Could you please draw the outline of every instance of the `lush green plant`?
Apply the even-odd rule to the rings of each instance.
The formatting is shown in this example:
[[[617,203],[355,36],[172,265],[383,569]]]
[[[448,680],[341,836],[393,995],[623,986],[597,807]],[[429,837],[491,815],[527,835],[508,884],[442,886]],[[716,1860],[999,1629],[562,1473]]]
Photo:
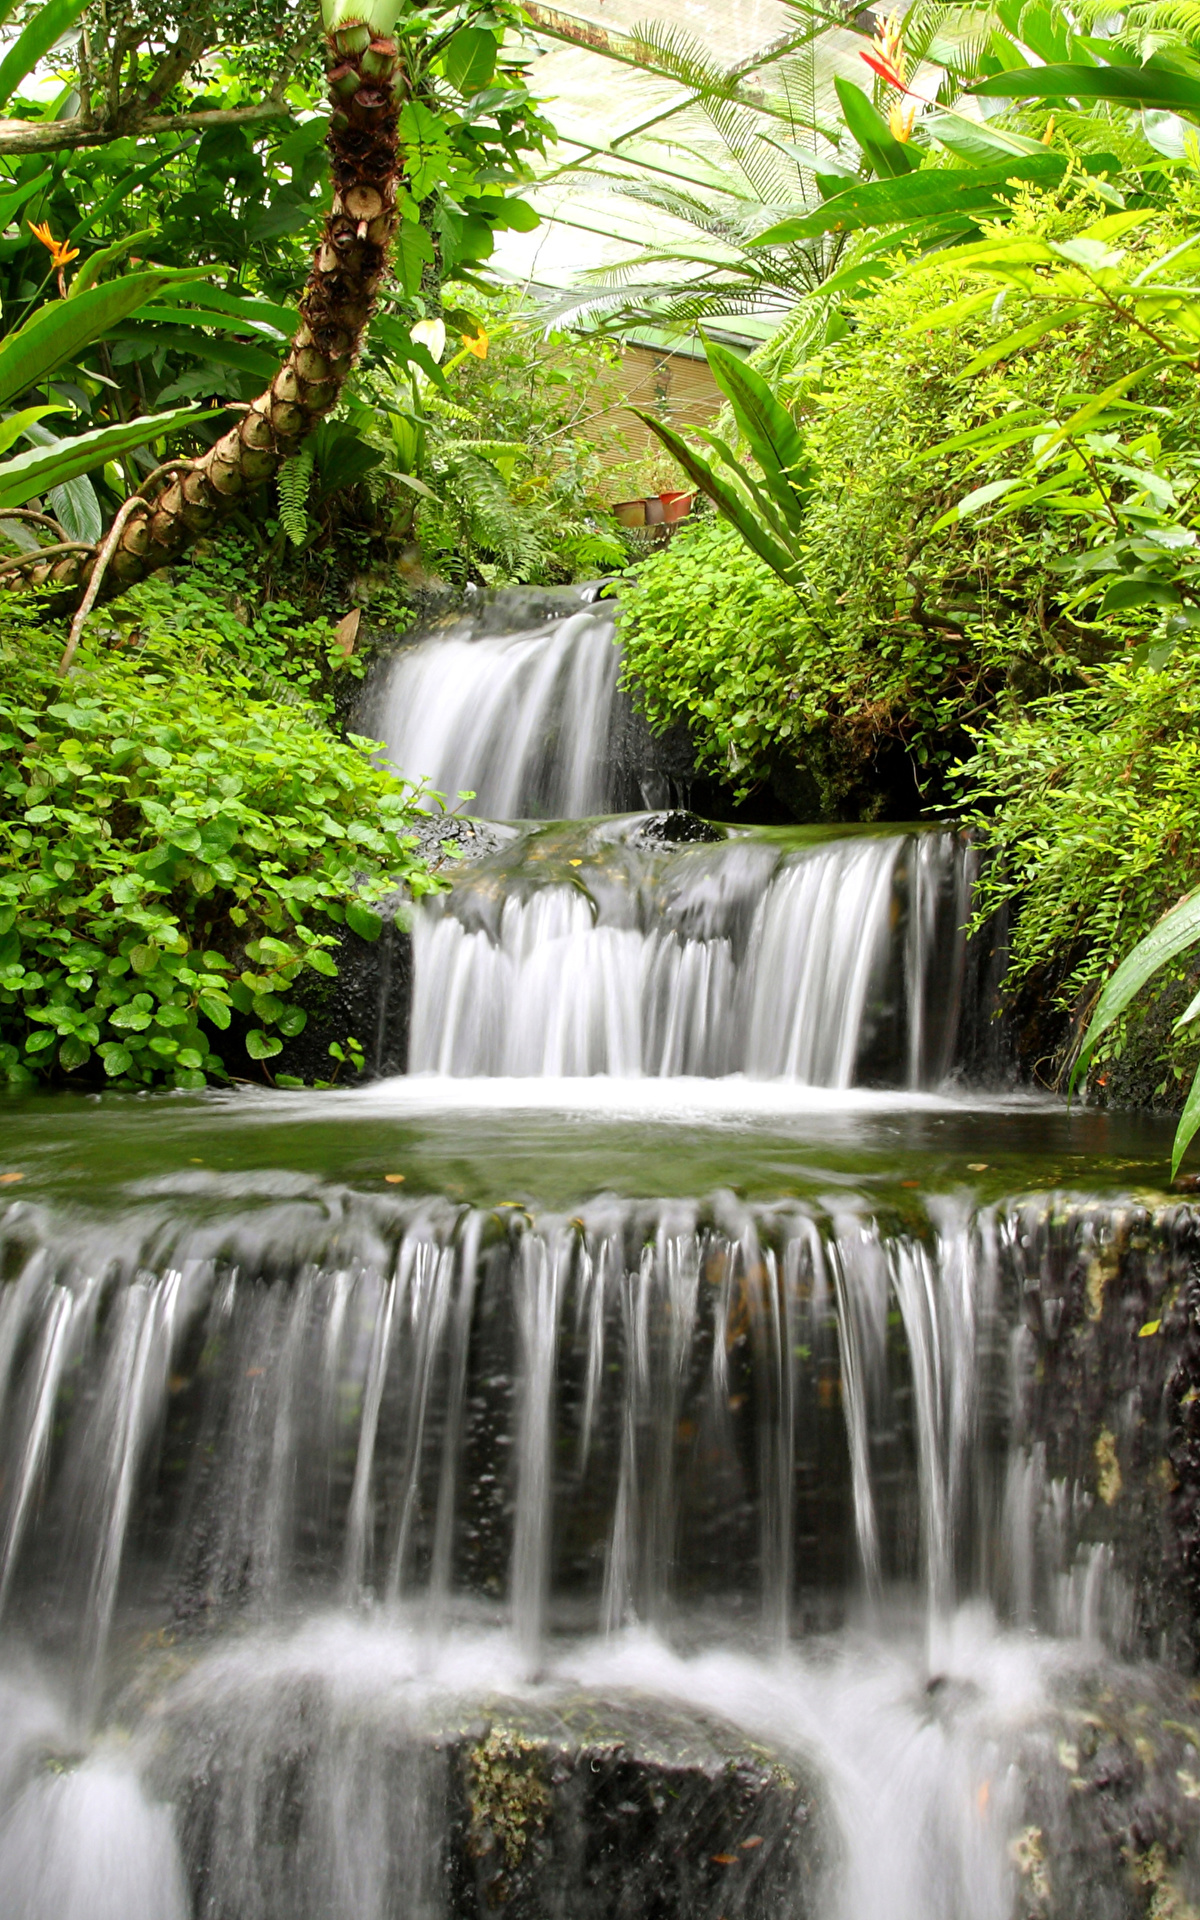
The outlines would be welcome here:
[[[794,524],[787,577],[795,592],[789,612],[757,562],[737,564],[711,533],[682,533],[667,551],[643,565],[623,626],[631,665],[657,723],[688,713],[708,765],[726,765],[743,788],[769,776],[781,753],[819,770],[830,810],[892,803],[871,786],[871,763],[890,748],[903,750],[927,802],[945,798],[945,770],[967,747],[966,727],[1007,704],[1072,684],[1117,645],[1146,637],[1144,609],[1092,614],[1074,604],[1075,582],[1059,563],[1086,555],[1086,527],[1033,498],[996,523],[951,511],[974,484],[1008,483],[1025,465],[1025,442],[992,444],[979,465],[976,436],[994,420],[1027,420],[1030,394],[1067,418],[1083,376],[1102,391],[1142,362],[1118,317],[1086,312],[1068,330],[1046,331],[964,381],[961,370],[996,339],[989,312],[967,307],[952,326],[931,332],[928,314],[978,291],[951,253],[919,277],[900,275],[858,308],[856,329],[824,351],[784,395],[794,410],[799,436],[779,461],[779,479],[802,477],[806,501]],[[1171,364],[1155,382],[1155,427],[1170,457],[1187,458],[1200,426],[1195,383],[1186,366]],[[1078,202],[1031,196],[1015,210],[1010,230],[1066,243],[1090,218],[1087,194]],[[755,694],[746,691],[738,638],[742,628],[774,632],[774,653],[754,656]],[[693,620],[675,583],[690,571],[696,555],[710,577]],[[1004,331],[1021,325],[1020,295],[1012,295]],[[1159,235],[1141,254],[1145,266],[1162,244]],[[761,622],[747,612],[756,595],[762,603]]]
[[[414,792],[371,762],[372,741],[336,738],[306,699],[321,637],[311,629],[294,637],[309,661],[289,689],[279,632],[246,630],[239,648],[221,612],[197,623],[191,611],[171,617],[170,596],[150,582],[122,604],[123,626],[93,653],[81,653],[65,688],[52,670],[62,637],[39,627],[24,600],[4,605],[0,660],[0,1067],[12,1082],[102,1073],[115,1085],[198,1087],[229,1075],[227,1032],[264,1067],[307,1022],[296,990],[315,975],[336,976],[335,948],[344,925],[371,940],[380,930],[371,902],[400,883],[418,895],[435,884],[413,850]]]
[[[1087,684],[999,720],[979,735],[974,755],[958,772],[968,819],[987,853],[977,904],[981,915],[1006,904],[1014,910],[1009,990],[1029,980],[1072,1017],[1094,1001],[1105,980],[1076,1070],[1095,1069],[1106,1078],[1121,1059],[1129,1037],[1126,1010],[1154,971],[1166,965],[1176,985],[1194,968],[1183,908],[1167,916],[1148,948],[1142,944],[1161,914],[1200,880],[1200,670],[1192,649],[1178,649],[1159,672],[1145,669],[1130,654],[1095,666]],[[1195,1064],[1194,1003],[1168,1034],[1161,1095]],[[1176,1162],[1195,1127],[1177,1141]]]

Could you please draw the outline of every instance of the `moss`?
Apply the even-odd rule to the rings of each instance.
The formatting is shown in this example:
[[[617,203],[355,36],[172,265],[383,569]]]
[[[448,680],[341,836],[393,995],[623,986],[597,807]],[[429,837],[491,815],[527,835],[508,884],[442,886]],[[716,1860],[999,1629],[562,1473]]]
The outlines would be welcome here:
[[[470,1748],[466,1758],[467,1788],[471,1814],[469,1849],[478,1857],[498,1848],[509,1871],[519,1867],[532,1841],[543,1831],[549,1817],[551,1804],[543,1746],[513,1728],[494,1722],[485,1737]]]

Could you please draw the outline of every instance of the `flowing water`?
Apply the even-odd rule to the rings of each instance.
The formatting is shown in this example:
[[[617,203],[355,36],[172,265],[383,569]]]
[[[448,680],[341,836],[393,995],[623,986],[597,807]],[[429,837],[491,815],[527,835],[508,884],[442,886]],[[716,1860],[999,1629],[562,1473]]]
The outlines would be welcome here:
[[[0,1910],[14,1920],[432,1920],[496,1912],[534,1920],[1016,1920],[1186,1920],[1200,1891],[1200,1728],[1189,1688],[1197,1578],[1186,1434],[1200,1384],[1200,1236],[1192,1208],[1160,1191],[1171,1126],[978,1083],[989,971],[965,934],[975,873],[970,845],[950,831],[712,832],[673,816],[620,816],[521,830],[416,917],[410,1075],[348,1092],[22,1098],[0,1112]],[[400,666],[414,740],[441,751],[470,707],[492,726],[454,744],[454,782],[537,779],[586,807],[582,756],[554,744],[612,672],[611,628],[579,607],[537,634],[434,638]]]

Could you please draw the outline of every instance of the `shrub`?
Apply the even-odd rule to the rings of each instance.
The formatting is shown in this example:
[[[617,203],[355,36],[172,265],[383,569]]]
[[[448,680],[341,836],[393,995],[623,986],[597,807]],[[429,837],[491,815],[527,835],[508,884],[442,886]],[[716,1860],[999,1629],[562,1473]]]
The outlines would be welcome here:
[[[380,924],[369,903],[401,882],[417,895],[436,884],[414,852],[414,791],[372,763],[370,740],[337,737],[306,698],[308,664],[300,659],[297,685],[282,683],[283,659],[254,657],[254,630],[244,630],[243,659],[220,644],[218,612],[189,626],[170,614],[174,590],[151,585],[120,605],[128,637],[83,650],[66,685],[53,673],[63,635],[42,625],[29,601],[0,602],[0,1069],[12,1083],[103,1075],[114,1085],[198,1087],[229,1076],[219,1048],[235,1017],[250,1059],[266,1064],[306,1022],[292,990],[308,974],[337,975],[333,952],[343,924],[372,939]],[[264,675],[277,681],[275,697],[262,697]]]

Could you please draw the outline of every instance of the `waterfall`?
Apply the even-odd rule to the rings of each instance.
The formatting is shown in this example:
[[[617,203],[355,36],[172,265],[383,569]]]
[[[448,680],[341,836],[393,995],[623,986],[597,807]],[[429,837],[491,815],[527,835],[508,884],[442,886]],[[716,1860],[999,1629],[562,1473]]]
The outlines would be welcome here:
[[[668,1620],[684,1601],[739,1595],[778,1639],[798,1608],[903,1581],[923,1587],[936,1614],[980,1591],[999,1609],[1053,1628],[1073,1604],[1094,1623],[1126,1619],[1128,1574],[1103,1559],[1115,1546],[1089,1502],[1072,1504],[1048,1467],[1033,1392],[1011,1371],[1009,1339],[1024,1330],[1029,1241],[1073,1240],[1082,1258],[1104,1213],[1067,1203],[1058,1220],[933,1201],[908,1223],[859,1203],[746,1205],[726,1193],[707,1203],[592,1200],[570,1218],[425,1200],[374,1202],[319,1187],[285,1200],[266,1190],[260,1200],[201,1225],[153,1204],[118,1232],[13,1207],[0,1258],[20,1267],[4,1298],[26,1321],[3,1351],[5,1596],[17,1615],[47,1593],[74,1615],[86,1691],[102,1662],[119,1589],[166,1578],[186,1613],[270,1600],[336,1570],[335,1591],[415,1598],[443,1614],[458,1594],[504,1596],[531,1658],[563,1606],[600,1624]],[[137,1491],[159,1517],[132,1561]],[[59,1431],[49,1452],[46,1408],[54,1403]]]
[[[481,614],[466,613],[446,630],[420,639],[397,654],[373,699],[368,725],[384,739],[390,759],[410,781],[424,780],[453,806],[460,791],[474,793],[473,811],[494,819],[582,817],[603,812],[613,799],[608,742],[616,704],[620,657],[614,644],[615,612],[610,602],[592,604],[586,591],[563,590],[558,596],[508,595],[523,623],[509,632],[493,601]]]
[[[556,828],[524,837],[503,855],[464,872],[448,895],[424,905],[415,918],[410,1070],[455,1075],[572,1076],[752,1075],[844,1089],[861,1083],[936,1084],[953,1065],[973,867],[970,849],[952,832],[849,836],[795,847],[746,834],[682,849],[645,843],[637,816],[578,834]]]

